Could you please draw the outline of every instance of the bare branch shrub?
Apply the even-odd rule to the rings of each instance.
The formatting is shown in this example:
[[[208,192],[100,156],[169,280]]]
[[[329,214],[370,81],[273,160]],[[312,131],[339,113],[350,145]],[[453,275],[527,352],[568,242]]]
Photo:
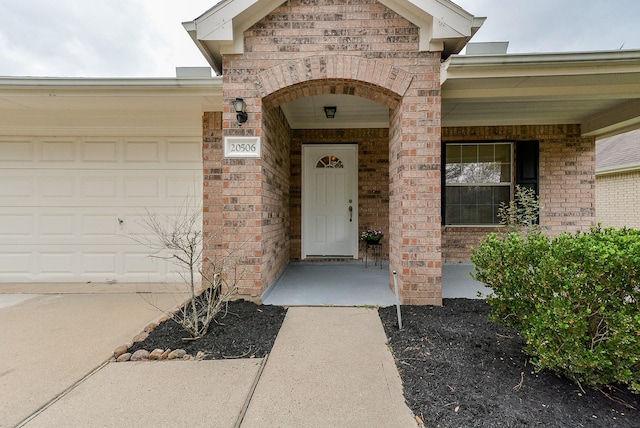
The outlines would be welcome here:
[[[148,210],[140,225],[149,233],[132,235],[132,239],[155,251],[150,257],[166,260],[178,268],[178,273],[188,289],[189,299],[179,310],[166,314],[187,331],[193,340],[198,339],[207,333],[210,324],[238,289],[237,285],[242,273],[240,261],[232,252],[213,258],[203,256],[204,244],[214,239],[216,235],[205,238],[202,229],[201,208],[188,197],[173,215],[155,213]]]
[[[523,231],[527,232],[540,230],[539,222],[540,206],[540,202],[535,190],[518,185],[516,185],[514,199],[507,203],[501,203],[498,211],[498,215],[501,224],[507,226],[508,232],[515,231]]]

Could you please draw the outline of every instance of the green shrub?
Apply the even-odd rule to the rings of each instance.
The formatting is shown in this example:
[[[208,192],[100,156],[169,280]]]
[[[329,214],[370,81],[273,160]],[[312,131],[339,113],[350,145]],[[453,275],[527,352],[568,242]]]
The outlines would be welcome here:
[[[487,299],[492,309],[491,320],[516,328],[527,341],[525,350],[532,358],[532,362],[538,370],[547,368],[574,381],[598,388],[604,385],[625,384],[634,392],[640,393],[640,231],[631,229],[604,229],[597,227],[587,233],[563,234],[551,239],[538,230],[522,233],[491,234],[473,251],[472,260],[476,267],[475,278],[492,288],[493,293]]]

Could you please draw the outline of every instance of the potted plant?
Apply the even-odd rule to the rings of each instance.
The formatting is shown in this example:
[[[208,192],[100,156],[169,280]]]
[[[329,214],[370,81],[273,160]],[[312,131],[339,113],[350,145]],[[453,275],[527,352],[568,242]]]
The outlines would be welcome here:
[[[378,230],[369,229],[361,233],[360,238],[363,241],[368,245],[381,243],[380,242],[384,236],[383,232],[379,230]]]

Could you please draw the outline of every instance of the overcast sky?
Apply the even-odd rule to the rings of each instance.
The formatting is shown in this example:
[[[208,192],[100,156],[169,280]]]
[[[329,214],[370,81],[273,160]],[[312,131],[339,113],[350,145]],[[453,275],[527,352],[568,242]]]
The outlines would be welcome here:
[[[182,21],[191,21],[219,1],[216,0],[0,0],[0,76],[113,77],[175,77],[175,66],[208,66],[182,26]],[[472,42],[509,41],[509,53],[586,51],[628,49],[640,49],[640,0],[457,0],[458,4],[474,15],[488,18]]]

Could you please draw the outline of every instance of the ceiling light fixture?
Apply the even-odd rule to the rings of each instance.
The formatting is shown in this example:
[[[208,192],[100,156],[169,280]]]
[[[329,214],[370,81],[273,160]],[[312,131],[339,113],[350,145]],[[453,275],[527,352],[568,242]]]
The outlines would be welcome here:
[[[337,107],[335,106],[325,106],[324,109],[325,114],[326,118],[331,119],[335,118]]]

